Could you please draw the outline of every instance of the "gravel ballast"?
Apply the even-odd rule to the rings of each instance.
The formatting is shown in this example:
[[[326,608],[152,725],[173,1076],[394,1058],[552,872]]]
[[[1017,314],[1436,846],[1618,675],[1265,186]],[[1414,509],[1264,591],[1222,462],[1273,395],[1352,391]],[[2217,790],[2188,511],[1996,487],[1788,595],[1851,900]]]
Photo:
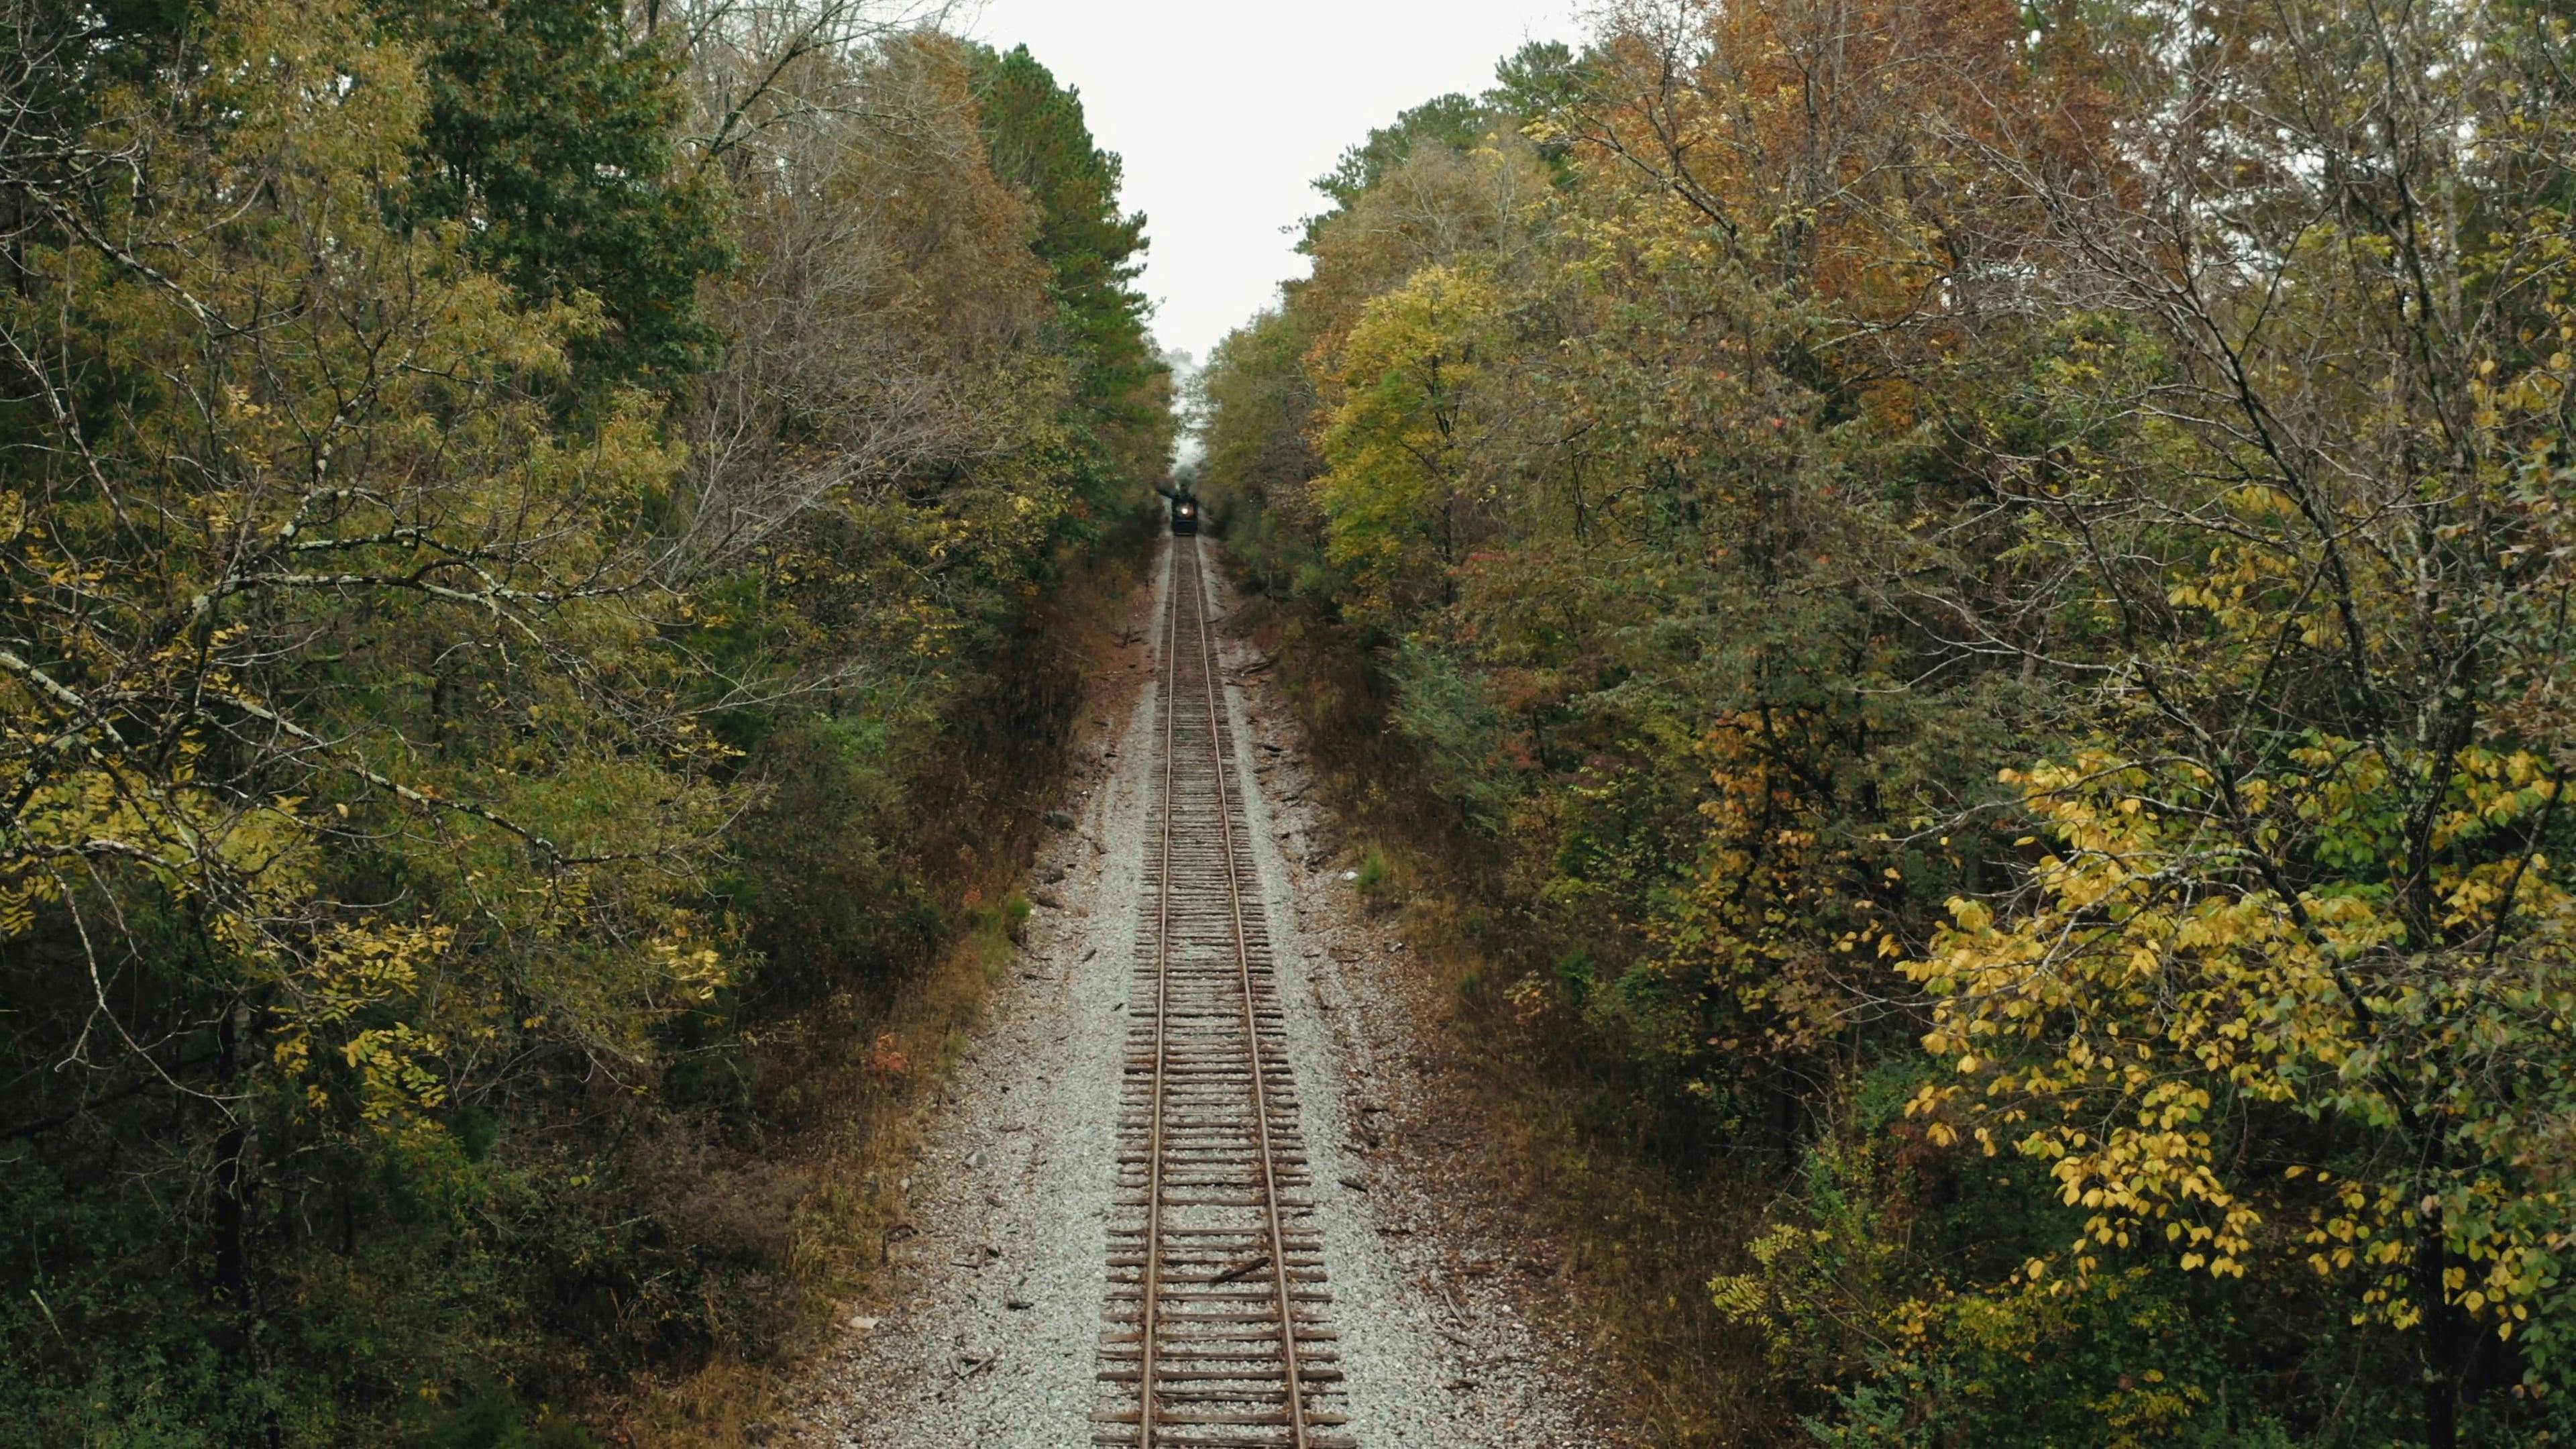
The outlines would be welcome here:
[[[1091,759],[1071,828],[1055,830],[1036,867],[1056,908],[1040,908],[923,1134],[880,1293],[851,1314],[843,1347],[806,1385],[794,1436],[801,1443],[874,1449],[1049,1449],[1090,1443],[1136,917],[1141,905],[1161,654],[1154,652],[1125,723]],[[1456,1240],[1434,1182],[1413,1181],[1406,1153],[1385,1140],[1401,1112],[1406,1003],[1384,988],[1382,962],[1402,949],[1360,915],[1351,884],[1312,845],[1324,828],[1282,711],[1248,703],[1242,681],[1262,666],[1246,644],[1223,639],[1229,710],[1312,1169],[1354,1436],[1361,1445],[1579,1446],[1625,1442],[1592,1423],[1574,1344],[1533,1324],[1497,1266],[1506,1250]],[[1172,575],[1167,554],[1137,625],[1158,628]]]

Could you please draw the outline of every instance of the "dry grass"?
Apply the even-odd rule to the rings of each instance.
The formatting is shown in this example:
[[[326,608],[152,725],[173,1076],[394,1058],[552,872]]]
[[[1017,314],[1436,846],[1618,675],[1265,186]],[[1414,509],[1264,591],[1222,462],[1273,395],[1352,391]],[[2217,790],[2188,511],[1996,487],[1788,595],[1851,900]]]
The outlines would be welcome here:
[[[1677,1174],[1597,1129],[1614,1086],[1566,1061],[1565,1044],[1518,1020],[1493,984],[1496,963],[1461,924],[1468,913],[1445,891],[1437,862],[1388,835],[1383,846],[1405,891],[1399,926],[1425,979],[1420,996],[1431,1032],[1451,1053],[1444,1110],[1461,1140],[1480,1143],[1481,1189],[1528,1240],[1549,1245],[1564,1268],[1552,1315],[1593,1349],[1617,1416],[1653,1445],[1746,1446],[1793,1442],[1757,1336],[1725,1320],[1711,1302],[1708,1279],[1745,1266],[1744,1244],[1772,1189],[1756,1176]]]
[[[840,1085],[841,1121],[787,1145],[792,1161],[809,1188],[793,1206],[784,1266],[795,1290],[777,1350],[754,1359],[723,1350],[684,1377],[639,1384],[616,1413],[616,1442],[645,1446],[732,1446],[765,1443],[770,1425],[787,1402],[797,1370],[830,1341],[834,1309],[865,1291],[884,1258],[885,1235],[901,1219],[902,1203],[894,1184],[920,1142],[922,1121],[951,1070],[960,1045],[979,1018],[991,981],[986,944],[972,935],[955,943],[931,970],[906,985],[879,1024],[879,1038],[907,1060],[900,1073],[862,1067]]]

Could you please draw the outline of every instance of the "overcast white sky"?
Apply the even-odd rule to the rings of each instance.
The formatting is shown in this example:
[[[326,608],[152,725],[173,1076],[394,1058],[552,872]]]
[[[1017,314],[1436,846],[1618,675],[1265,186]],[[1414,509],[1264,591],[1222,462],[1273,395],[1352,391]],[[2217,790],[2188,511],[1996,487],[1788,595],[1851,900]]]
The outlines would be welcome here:
[[[1162,344],[1204,360],[1212,343],[1271,301],[1277,282],[1306,270],[1284,229],[1322,208],[1309,183],[1329,170],[1342,150],[1410,105],[1446,91],[1478,92],[1490,85],[1493,63],[1528,39],[1578,39],[1572,0],[981,0],[966,0],[957,18],[968,33],[1004,49],[1023,42],[1063,83],[1078,87],[1098,144],[1124,158],[1127,207],[1148,213],[1151,248],[1143,287],[1159,303],[1152,329]]]

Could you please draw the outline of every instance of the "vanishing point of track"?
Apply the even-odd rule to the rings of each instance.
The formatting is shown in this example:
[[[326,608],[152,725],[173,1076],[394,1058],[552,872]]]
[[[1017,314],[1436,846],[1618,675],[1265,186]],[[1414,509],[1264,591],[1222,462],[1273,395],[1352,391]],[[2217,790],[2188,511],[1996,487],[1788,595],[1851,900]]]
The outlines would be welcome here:
[[[1152,1449],[1349,1449],[1335,1334],[1322,1319],[1328,1296],[1271,954],[1201,574],[1198,538],[1176,538],[1164,629],[1160,791],[1152,807],[1120,1128],[1119,1179],[1094,1426],[1094,1443]]]

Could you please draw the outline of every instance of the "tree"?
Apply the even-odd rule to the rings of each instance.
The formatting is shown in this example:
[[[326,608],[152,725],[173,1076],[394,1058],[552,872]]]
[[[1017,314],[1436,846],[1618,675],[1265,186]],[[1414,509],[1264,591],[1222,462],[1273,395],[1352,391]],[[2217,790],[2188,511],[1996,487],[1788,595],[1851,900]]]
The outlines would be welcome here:
[[[631,37],[619,6],[600,0],[509,0],[497,5],[391,0],[382,10],[395,33],[422,47],[428,110],[420,129],[428,171],[407,197],[422,223],[461,222],[476,261],[506,279],[531,307],[590,298],[604,325],[576,341],[587,375],[606,383],[674,382],[714,338],[696,312],[697,282],[725,263],[718,197],[706,176],[683,167],[676,129],[685,105],[680,57],[669,34]]]
[[[1826,1442],[2493,1441],[2563,1431],[2570,1120],[2563,649],[2570,364],[2564,35],[2528,8],[1890,6],[1673,1],[1616,8],[1582,53],[1523,53],[1482,101],[1435,100],[1351,150],[1308,237],[1315,273],[1220,351],[1204,390],[1211,494],[1258,524],[1263,577],[1291,611],[1341,725],[1389,760],[1385,821],[1447,867],[1509,1006],[1485,1019],[1593,1117],[1582,1148],[1686,1181],[1718,1222],[1770,1203],[1742,1256],[1698,1269],[1734,1327],[1760,1330],[1777,1398],[1749,1439],[1803,1414]],[[1302,346],[1308,397],[1279,362]]]
[[[474,265],[465,227],[401,223],[427,95],[406,54],[345,5],[227,7],[181,41],[185,62],[97,88],[9,163],[17,283],[0,303],[9,442],[0,487],[0,773],[0,932],[11,1000],[12,1140],[42,1143],[49,1172],[12,1188],[59,1309],[27,1358],[29,1437],[49,1438],[90,1402],[128,1407],[150,1367],[75,1353],[135,1314],[161,1320],[138,1340],[183,1360],[204,1321],[230,1364],[197,1390],[210,1435],[275,1437],[300,1403],[417,1403],[407,1371],[360,1359],[276,1368],[277,1319],[310,1286],[296,1224],[329,1213],[355,1255],[361,1186],[380,1174],[430,1203],[481,1191],[450,1125],[557,1074],[649,1072],[659,1026],[705,1005],[729,975],[726,935],[687,898],[726,800],[707,773],[723,756],[672,693],[644,507],[676,468],[633,397],[611,394],[587,436],[558,435],[549,403],[588,319],[578,306],[527,307]],[[214,1306],[203,1316],[153,1303],[202,1264]]]
[[[1036,220],[1030,247],[1050,268],[1052,290],[1073,354],[1082,360],[1077,386],[1093,428],[1121,474],[1156,476],[1166,466],[1171,444],[1169,370],[1153,346],[1146,326],[1150,303],[1134,284],[1142,272],[1146,217],[1120,210],[1121,161],[1097,147],[1088,129],[1078,92],[1061,86],[1023,45],[1001,54],[979,46],[970,51],[979,119],[995,174],[1028,201]]]
[[[1970,901],[1917,973],[1941,999],[1928,1046],[1959,1059],[1991,1121],[2050,1162],[2093,1247],[2170,1237],[2186,1270],[2239,1274],[2260,1254],[2303,1262],[2339,1287],[2356,1315],[2408,1334],[2421,1353],[2426,1440],[2459,1442],[2458,1398],[2500,1367],[2473,1349],[2478,1333],[2521,1344],[2519,1377],[2538,1390],[2562,1375],[2564,1179],[2532,1136],[2568,1112],[2566,900],[2555,880],[2565,743],[2553,717],[2568,580],[2558,548],[2567,400],[2562,125],[2523,109],[2563,38],[2515,13],[2381,12],[2326,6],[2166,15],[2151,65],[2128,78],[2135,185],[2115,186],[2027,145],[2004,165],[2059,223],[2042,292],[2089,322],[2065,327],[2039,387],[2073,429],[2046,459],[1997,451],[1997,486],[2032,515],[2035,542],[2085,581],[2032,652],[2093,674],[2098,702],[2082,739],[2013,780],[2048,851],[2030,868],[2028,909],[1999,915]]]
[[[1088,430],[1078,384],[1100,361],[1062,326],[1034,209],[991,171],[963,46],[858,5],[652,6],[639,39],[598,6],[375,7],[332,0],[227,0],[207,7],[21,7],[0,57],[0,777],[0,1163],[1,1440],[326,1445],[579,1438],[563,1407],[654,1370],[790,1345],[838,1287],[812,1244],[832,1226],[813,1105],[859,1089],[886,995],[957,931],[971,849],[1009,835],[1072,701],[1038,624],[1046,579],[1098,555],[1083,493],[1145,492]]]
[[[1492,285],[1468,272],[1433,266],[1415,274],[1403,287],[1371,301],[1326,376],[1339,400],[1323,430],[1320,449],[1329,470],[1314,483],[1325,523],[1327,557],[1352,575],[1363,610],[1401,620],[1448,601],[1451,575],[1477,537],[1475,455],[1484,426],[1471,410],[1498,303]]]

